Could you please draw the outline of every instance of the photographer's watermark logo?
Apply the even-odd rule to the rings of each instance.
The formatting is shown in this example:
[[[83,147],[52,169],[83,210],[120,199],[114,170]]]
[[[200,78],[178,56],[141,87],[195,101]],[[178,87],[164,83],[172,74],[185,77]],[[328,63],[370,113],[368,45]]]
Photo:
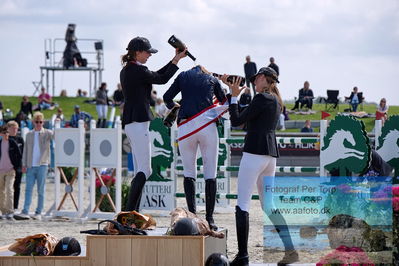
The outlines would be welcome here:
[[[346,171],[350,171],[356,173],[362,173],[369,165],[371,157],[369,139],[365,130],[363,122],[358,120],[351,116],[336,116],[336,119],[332,120],[327,130],[327,134],[324,138],[324,145],[321,149],[321,165],[325,167],[328,171],[332,171],[334,169],[340,169],[340,175],[345,175]]]
[[[381,135],[378,140],[379,144],[377,148],[377,151],[384,161],[390,164],[395,170],[396,177],[399,173],[399,116],[395,115],[390,117],[385,123],[381,131]]]

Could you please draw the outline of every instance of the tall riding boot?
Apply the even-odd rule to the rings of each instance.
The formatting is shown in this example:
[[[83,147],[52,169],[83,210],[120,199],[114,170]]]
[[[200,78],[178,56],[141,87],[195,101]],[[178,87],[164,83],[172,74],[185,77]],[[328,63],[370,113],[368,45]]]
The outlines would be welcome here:
[[[131,210],[139,211],[140,204],[142,192],[144,186],[146,181],[146,177],[144,173],[142,172],[138,172],[135,177],[131,182],[130,191],[129,191],[127,207],[127,211],[133,211]]]
[[[99,128],[101,128],[102,124],[102,119],[99,118],[97,121],[96,127]]]
[[[196,187],[195,189],[196,184],[195,179],[190,177],[184,177],[184,189],[187,205],[189,211],[195,214],[196,214]]]
[[[218,227],[216,226],[213,218],[213,214],[215,206],[217,187],[216,177],[215,179],[209,179],[205,180],[205,188],[206,208],[206,220],[207,220],[211,230],[217,231]]]
[[[278,264],[280,266],[288,264],[295,262],[299,260],[299,256],[297,252],[294,248],[294,247],[290,234],[289,229],[287,225],[284,217],[279,213],[275,211],[268,215],[268,216],[271,221],[275,227],[284,245],[285,249],[285,254],[282,260],[279,261]]]
[[[236,228],[238,247],[238,253],[234,259],[230,264],[230,266],[248,266],[249,264],[249,259],[247,246],[248,246],[249,224],[249,213],[245,211],[241,210],[239,206],[236,206],[236,214],[235,212],[236,220]]]
[[[107,119],[102,119],[102,128],[106,128],[107,126]]]

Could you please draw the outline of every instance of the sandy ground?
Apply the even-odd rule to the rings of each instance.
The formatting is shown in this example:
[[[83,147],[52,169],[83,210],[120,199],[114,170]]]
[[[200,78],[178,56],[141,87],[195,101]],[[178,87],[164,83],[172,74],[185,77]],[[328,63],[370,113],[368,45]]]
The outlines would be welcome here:
[[[80,230],[96,229],[98,221],[93,220],[83,221],[77,221],[67,218],[55,217],[57,218],[44,219],[41,221],[32,220],[24,221],[16,221],[0,220],[0,246],[6,245],[14,242],[14,239],[23,237],[37,233],[50,233],[59,238],[66,236],[72,236],[78,239],[82,245],[86,245],[86,234],[80,234]],[[262,213],[259,201],[252,201],[250,212],[250,228],[249,243],[250,261],[255,263],[276,262],[280,260],[284,254],[281,249],[272,249],[264,250],[263,245],[263,228]],[[228,229],[228,257],[233,258],[237,251],[236,235],[234,210],[235,200],[231,200],[231,206],[230,211],[225,211],[215,214],[215,220],[217,225]],[[317,262],[319,258],[330,252],[332,250],[312,250],[300,249],[300,263],[307,265]],[[45,210],[48,210],[54,202],[54,185],[51,181],[46,184],[46,193]],[[152,213],[157,222],[157,226],[164,227],[168,227],[171,219],[164,213]],[[30,212],[33,212],[37,205],[36,191],[35,190]],[[20,205],[21,209],[24,202],[24,194],[25,184],[22,183]],[[236,178],[232,178],[231,187],[231,192],[236,192]],[[178,199],[177,205],[185,207],[185,199]],[[181,178],[179,178],[178,187],[178,191],[183,191]],[[73,207],[69,197],[66,203],[66,207]],[[85,193],[85,201],[88,206],[89,198],[89,193]],[[200,211],[199,215],[205,216],[204,211]],[[88,184],[88,179],[84,181]]]

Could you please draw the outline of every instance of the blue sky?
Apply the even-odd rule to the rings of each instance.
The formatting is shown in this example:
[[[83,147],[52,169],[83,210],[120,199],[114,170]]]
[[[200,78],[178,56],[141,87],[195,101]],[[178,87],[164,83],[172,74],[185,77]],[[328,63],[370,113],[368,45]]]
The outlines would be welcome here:
[[[279,88],[284,99],[294,99],[305,80],[309,81],[315,95],[326,96],[326,89],[339,89],[341,97],[348,96],[354,86],[358,86],[368,101],[378,102],[381,97],[386,97],[389,104],[399,105],[398,89],[399,71],[399,1],[395,0],[348,0],[296,0],[240,1],[236,0],[196,1],[154,1],[150,0],[126,1],[121,0],[89,1],[0,0],[0,52],[1,94],[14,95],[32,94],[34,90],[32,82],[40,79],[39,66],[44,64],[44,38],[64,38],[67,23],[77,23],[76,34],[77,38],[95,38],[104,40],[105,69],[102,80],[107,82],[111,95],[119,81],[120,59],[130,39],[136,36],[146,36],[159,52],[150,58],[147,65],[151,70],[157,70],[173,57],[174,50],[167,44],[167,39],[173,34],[182,39],[197,58],[197,62],[213,72],[243,75],[244,57],[249,54],[259,67],[267,65],[270,56],[274,56],[281,72]],[[88,74],[63,72],[57,74],[55,82],[57,96],[63,88],[68,91],[68,95],[75,95],[77,88],[88,90]],[[180,71],[190,68],[195,64],[188,58],[179,63]],[[154,86],[161,96],[171,83],[163,86]],[[78,41],[78,48],[84,49],[84,45]],[[65,45],[60,42],[61,51]]]

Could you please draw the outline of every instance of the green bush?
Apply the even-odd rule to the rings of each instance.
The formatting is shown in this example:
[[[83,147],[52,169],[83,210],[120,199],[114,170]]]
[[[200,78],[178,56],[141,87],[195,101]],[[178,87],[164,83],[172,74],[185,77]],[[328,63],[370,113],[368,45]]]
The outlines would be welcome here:
[[[121,193],[122,203],[121,210],[126,210],[127,203],[128,199],[128,195],[130,187],[130,185],[126,184],[122,184],[122,189]],[[105,212],[114,212],[112,206],[107,197],[104,197],[99,207],[100,211]],[[111,185],[109,189],[110,190],[109,194],[115,203],[115,185]],[[101,196],[100,187],[96,189],[96,202],[98,202],[98,201]]]

